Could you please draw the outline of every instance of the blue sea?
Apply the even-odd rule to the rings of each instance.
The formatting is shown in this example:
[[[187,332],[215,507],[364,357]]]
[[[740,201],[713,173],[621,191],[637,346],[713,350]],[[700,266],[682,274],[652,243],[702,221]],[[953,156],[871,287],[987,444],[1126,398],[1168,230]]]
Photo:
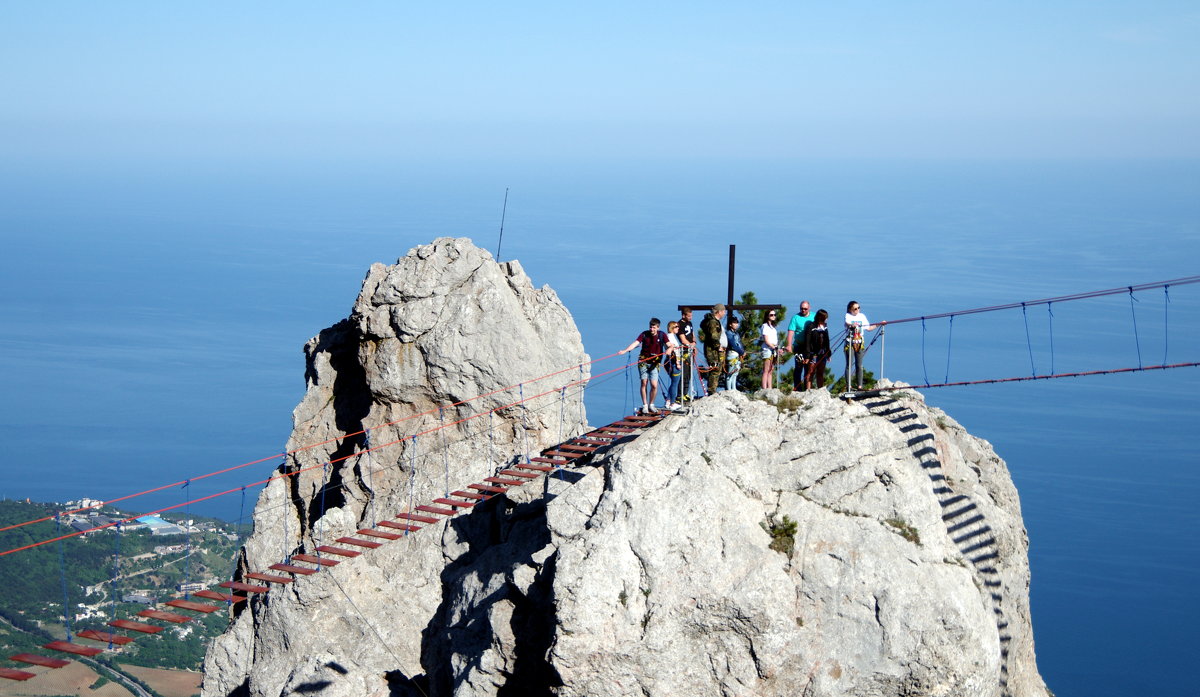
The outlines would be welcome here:
[[[35,500],[110,499],[176,482],[181,483],[121,505],[140,512],[171,506],[232,520],[249,512],[256,490],[239,487],[267,478],[276,459],[182,487],[195,476],[280,452],[290,430],[290,412],[304,392],[304,341],[348,314],[367,268],[440,236],[466,236],[505,259],[518,259],[537,285],[551,285],[573,313],[592,357],[605,356],[628,344],[651,316],[674,318],[676,305],[724,301],[729,245],[736,245],[736,290],[795,309],[803,298],[837,318],[854,299],[874,322],[1200,275],[1200,161],[701,161],[687,162],[443,162],[405,165],[200,163],[124,166],[0,164],[0,293],[3,461],[0,496]],[[1200,369],[1185,369],[926,391],[926,398],[995,446],[1019,488],[1031,545],[1033,622],[1040,671],[1058,697],[1197,694],[1192,666],[1200,618],[1193,592],[1200,584],[1200,462],[1195,445]],[[1000,312],[894,325],[866,365],[886,377],[921,384],[1200,361],[1199,284]],[[587,394],[592,423],[613,419],[631,403],[625,371],[618,371]],[[502,243],[501,208],[509,188]],[[225,489],[233,494],[191,504]]]

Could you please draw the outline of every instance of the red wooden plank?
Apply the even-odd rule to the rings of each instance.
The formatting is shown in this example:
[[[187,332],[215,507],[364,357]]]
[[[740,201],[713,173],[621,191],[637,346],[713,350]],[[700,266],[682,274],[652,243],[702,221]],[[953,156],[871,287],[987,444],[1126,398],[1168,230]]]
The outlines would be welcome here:
[[[485,491],[498,494],[506,493],[506,489],[500,487],[478,484],[471,484],[467,487],[473,489],[480,491]]]
[[[560,445],[559,448],[565,450],[582,452],[586,454],[600,449],[596,446],[577,444],[569,442]]]
[[[636,429],[617,426],[607,426],[597,430],[604,432],[616,434],[619,436],[631,433]]]
[[[220,609],[220,606],[206,603],[201,603],[183,599],[174,599],[164,603],[169,606],[192,611],[204,613],[210,613]]]
[[[310,575],[316,573],[316,569],[305,567],[301,567],[290,564],[282,563],[271,564],[269,568],[274,570],[301,575]]]
[[[415,532],[422,529],[421,527],[404,523],[400,523],[389,520],[384,520],[379,522],[380,526],[404,531],[407,532]]]
[[[115,634],[109,632],[90,629],[77,632],[77,637],[97,641],[119,645],[127,644],[132,642],[133,638],[125,635]]]
[[[569,461],[565,459],[552,459],[545,457],[532,457],[532,462],[551,464],[558,466],[569,464]]]
[[[247,572],[245,576],[253,579],[270,583],[284,584],[288,584],[292,582],[291,578],[258,572]]]
[[[366,548],[373,549],[381,546],[383,544],[367,540],[351,537],[338,538],[336,541],[344,544],[349,544]]]
[[[104,650],[96,647],[84,646],[65,641],[53,641],[43,646],[45,648],[75,655],[90,657],[103,653]]]
[[[470,508],[476,504],[472,502],[458,501],[446,498],[435,498],[433,502],[456,508]]]
[[[477,493],[462,491],[453,491],[452,495],[479,501],[484,501],[491,497],[486,495]]]
[[[376,530],[369,528],[365,528],[357,531],[357,534],[389,540],[401,539],[404,536],[399,534]]]
[[[483,481],[503,486],[513,487],[522,486],[525,482],[521,480],[508,479],[500,477],[486,477]]]
[[[237,591],[249,593],[265,593],[269,591],[269,587],[261,585],[230,581],[219,584],[222,587]]]
[[[341,562],[307,554],[294,554],[291,558],[295,561],[300,561],[325,566],[334,566]]]
[[[23,663],[42,666],[50,668],[59,668],[70,664],[70,661],[61,659],[48,657],[29,653],[21,653],[9,657],[12,660]]]
[[[163,631],[164,627],[123,619],[119,619],[107,623],[111,626],[123,629],[149,634],[154,634]]]
[[[190,621],[190,617],[173,613],[151,609],[147,609],[136,613],[140,616],[176,623],[182,623]]]
[[[24,681],[36,676],[36,674],[31,672],[8,668],[0,668],[0,678],[18,681]]]
[[[566,458],[571,460],[584,457],[584,453],[566,451],[552,450],[546,450],[543,454],[547,456]]]
[[[512,469],[504,469],[499,472],[500,475],[511,477],[518,477],[528,479],[536,479],[540,477],[540,474],[531,474],[533,473]]]
[[[645,427],[644,423],[632,421],[618,421],[613,424],[614,427],[621,427],[628,428],[632,430],[639,429]]]
[[[611,437],[607,438],[603,438],[589,435],[575,438],[570,441],[572,443],[577,443],[583,445],[591,445],[601,447],[606,446],[611,444]]]
[[[397,515],[396,517],[401,519],[430,524],[439,522],[441,521],[437,518],[406,512]]]
[[[193,592],[193,596],[222,601],[228,603],[235,603],[244,601],[247,597],[221,593],[207,589]]]
[[[362,552],[342,548],[325,545],[316,547],[317,551],[344,557],[358,557]]]
[[[431,513],[444,516],[452,516],[456,514],[455,509],[428,505],[416,505],[416,510],[427,513]]]

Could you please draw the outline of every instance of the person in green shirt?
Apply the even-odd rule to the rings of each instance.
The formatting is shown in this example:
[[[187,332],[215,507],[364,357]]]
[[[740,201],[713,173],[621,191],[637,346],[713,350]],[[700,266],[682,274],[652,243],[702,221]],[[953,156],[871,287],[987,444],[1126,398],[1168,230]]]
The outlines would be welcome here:
[[[805,330],[812,321],[810,314],[810,303],[806,300],[800,303],[799,314],[793,316],[789,324],[786,339],[786,350],[795,354],[795,366],[793,372],[793,390],[798,391],[805,390],[811,368],[811,357],[806,355],[804,341]]]

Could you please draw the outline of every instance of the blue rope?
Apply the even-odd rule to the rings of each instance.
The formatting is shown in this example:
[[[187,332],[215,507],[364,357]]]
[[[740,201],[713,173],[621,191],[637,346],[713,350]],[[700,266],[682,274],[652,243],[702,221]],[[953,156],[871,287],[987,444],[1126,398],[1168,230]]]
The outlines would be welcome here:
[[[70,643],[72,634],[69,611],[69,600],[66,576],[65,551],[65,539],[62,539],[60,534],[59,544],[60,556],[60,575],[64,600],[63,602],[64,624],[66,635],[66,641]],[[61,522],[60,513],[55,513],[56,533],[57,535],[61,528]]]
[[[624,392],[624,398],[622,414],[628,414],[629,403],[632,393],[630,374],[630,367],[632,359],[632,354],[627,354],[627,362],[625,368],[625,378],[626,386]]]
[[[1169,324],[1168,309],[1170,300],[1169,297],[1169,284],[1164,285],[1164,350],[1163,365],[1167,364],[1169,332]]]
[[[230,580],[233,581],[236,575],[237,561],[243,538],[243,527],[246,493],[246,486],[241,486],[241,499],[236,527],[237,533],[237,545],[235,546],[230,574]],[[227,595],[227,605],[233,605],[232,590]]]
[[[523,383],[519,385],[519,395],[522,408],[522,422],[523,440],[526,457],[526,464],[531,463],[528,434],[528,425],[527,421],[528,411],[528,406],[525,402],[523,395]]]
[[[374,502],[375,498],[374,492],[371,480],[371,473],[373,468],[371,463],[370,428],[364,428],[364,452],[366,456],[366,482],[368,490],[368,505],[367,512],[370,523],[370,527],[375,527],[376,523]]]
[[[559,441],[561,442],[565,440],[564,435],[565,408],[565,392],[566,388],[564,385],[560,390],[560,412],[559,435]]]
[[[283,536],[282,540],[283,550],[283,563],[290,563],[290,557],[288,554],[289,549],[288,544],[288,516],[289,512],[285,509],[282,516],[283,522]],[[286,468],[287,462],[287,451],[281,453],[282,459],[281,468]],[[290,484],[287,478],[281,480],[286,492]],[[285,498],[290,502],[291,497],[289,493]],[[325,494],[322,488],[322,496]]]
[[[1129,292],[1131,311],[1135,336],[1135,345],[1137,349],[1139,368],[1142,368],[1143,366],[1140,348],[1140,337],[1139,339],[1136,317],[1136,313],[1134,304],[1136,300],[1133,294],[1132,286],[1129,287]]]
[[[560,442],[565,441],[563,429],[564,427],[565,407],[566,386],[564,385],[560,391],[560,432],[559,436]],[[560,478],[560,482],[562,479],[562,473],[561,468],[558,471]]]
[[[182,487],[186,492],[185,515],[184,525],[186,534],[185,541],[185,572],[183,582],[183,588],[187,588],[190,583],[191,540],[190,509],[190,479],[184,481]],[[184,600],[188,599],[190,595],[189,590],[184,590]]]
[[[319,517],[323,517],[326,511],[326,492],[328,488],[330,462],[326,462],[322,464],[322,478],[321,487],[320,510]]]
[[[1027,346],[1031,365],[1031,375],[1036,376],[1037,374],[1033,356],[1031,339],[1028,322],[1026,303],[1022,302],[1021,304],[1027,342]]]
[[[923,371],[925,378],[925,385],[929,387],[930,383],[927,371],[925,349],[926,327],[925,317],[921,317],[921,321],[922,333],[921,337],[922,341],[921,350]],[[850,359],[848,352],[846,383],[847,392],[850,390],[849,377],[849,371]],[[853,351],[853,348],[847,342],[848,351]],[[849,343],[849,336],[847,339]]]
[[[413,510],[415,494],[415,480],[416,462],[417,436],[411,436],[410,455],[410,475],[409,498],[409,503],[408,507],[409,511]],[[405,536],[408,537],[409,531],[405,530]]]
[[[1054,344],[1053,321],[1054,316],[1052,310],[1051,303],[1047,303],[1047,308],[1049,320],[1049,335],[1051,359],[1050,374],[1055,374],[1055,359]]]
[[[497,460],[495,451],[494,434],[494,410],[489,411],[489,464],[488,471],[493,473],[498,470],[495,465]]]
[[[949,382],[950,363],[951,357],[952,339],[954,315],[951,315],[949,319],[949,327],[947,351],[946,372],[944,382]]]
[[[446,432],[445,423],[444,408],[439,406],[439,417],[441,424],[440,432],[443,440],[444,468],[444,486],[445,496],[449,498],[449,447]]]
[[[115,538],[115,547],[113,571],[112,590],[110,606],[110,611],[113,617],[116,617],[116,600],[118,593],[120,558],[120,543],[122,522],[118,521],[115,526],[116,533]],[[107,645],[109,650],[114,649],[111,634]]]

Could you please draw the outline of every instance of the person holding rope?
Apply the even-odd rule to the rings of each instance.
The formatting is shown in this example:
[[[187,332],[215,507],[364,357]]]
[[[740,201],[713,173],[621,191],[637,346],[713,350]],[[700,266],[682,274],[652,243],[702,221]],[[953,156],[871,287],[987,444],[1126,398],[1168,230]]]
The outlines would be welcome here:
[[[693,335],[692,312],[691,308],[683,308],[676,333],[681,345],[680,352],[681,375],[680,392],[677,402],[685,404],[691,400],[693,364],[695,352],[695,343]]]
[[[801,300],[799,313],[792,318],[789,324],[786,340],[786,350],[795,354],[795,366],[793,372],[793,391],[799,391],[804,390],[810,376],[809,355],[805,352],[804,332],[814,319],[810,316],[810,302]]]
[[[806,325],[801,346],[804,354],[808,359],[805,374],[805,390],[812,389],[814,376],[819,389],[824,388],[826,362],[830,356],[831,350],[827,327],[828,313],[825,309],[819,309],[811,322]]]
[[[725,315],[726,309],[723,304],[718,303],[712,307],[712,312],[706,315],[700,326],[701,334],[707,366],[707,383],[709,396],[716,393],[724,367],[728,340],[721,325],[721,321]]]
[[[876,326],[870,324],[865,314],[861,313],[859,303],[855,301],[849,301],[845,318],[846,339],[844,349],[846,359],[847,391],[851,389],[850,369],[852,354],[854,359],[855,375],[858,390],[863,390],[864,374],[862,360],[865,353],[864,338],[865,332],[874,330]],[[881,322],[879,326],[883,326],[887,322]]]
[[[653,414],[657,413],[654,403],[657,397],[658,385],[657,375],[659,366],[667,347],[667,338],[665,332],[660,330],[660,320],[653,316],[649,322],[649,328],[638,335],[630,345],[617,353],[623,355],[640,345],[641,349],[639,356],[638,369],[641,382],[641,395],[644,405],[638,410],[638,414]],[[647,386],[650,382],[649,400],[647,400]]]

